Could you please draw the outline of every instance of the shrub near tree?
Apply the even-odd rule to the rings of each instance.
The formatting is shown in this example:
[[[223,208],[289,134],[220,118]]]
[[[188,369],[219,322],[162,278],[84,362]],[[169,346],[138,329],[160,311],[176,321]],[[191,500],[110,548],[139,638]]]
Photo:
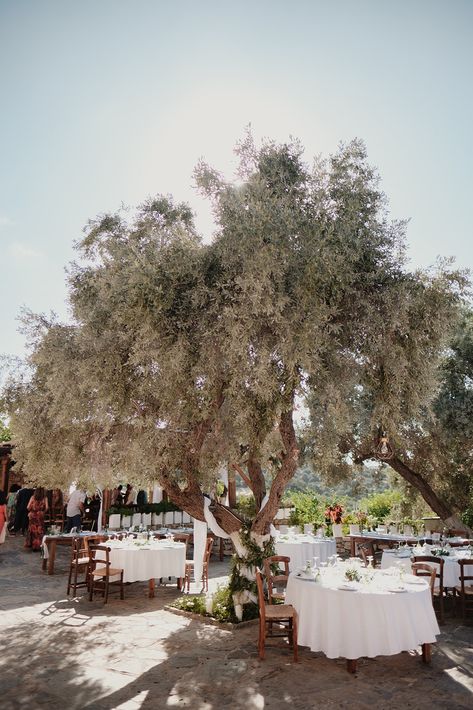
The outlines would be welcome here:
[[[16,438],[18,458],[39,484],[64,487],[80,477],[109,486],[118,480],[159,482],[175,505],[203,521],[205,498],[222,461],[234,462],[245,471],[258,511],[250,522],[215,500],[210,509],[237,549],[230,585],[236,607],[255,601],[254,568],[271,549],[269,530],[285,489],[297,469],[300,447],[293,424],[296,395],[310,405],[312,449],[328,468],[335,463],[338,442],[362,413],[364,426],[373,433],[386,420],[397,426],[417,412],[432,390],[433,370],[459,300],[460,278],[444,269],[434,274],[408,273],[403,258],[405,224],[389,220],[375,170],[368,165],[364,145],[357,140],[340,148],[336,155],[307,167],[298,142],[279,145],[269,142],[256,149],[249,134],[236,149],[240,160],[239,182],[226,182],[218,172],[201,162],[194,173],[198,187],[212,202],[217,228],[212,244],[203,244],[196,232],[189,207],[162,196],[145,202],[131,220],[128,214],[103,215],[89,223],[69,273],[69,291],[73,320],[68,325],[33,315],[26,318],[31,350],[26,373],[17,373],[4,392]],[[355,411],[352,404],[353,391],[362,392],[364,408]]]

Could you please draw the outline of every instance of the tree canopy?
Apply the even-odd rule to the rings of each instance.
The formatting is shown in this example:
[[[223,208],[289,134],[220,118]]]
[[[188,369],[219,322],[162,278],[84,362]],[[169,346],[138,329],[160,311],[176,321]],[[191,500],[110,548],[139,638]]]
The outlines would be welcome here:
[[[125,211],[92,219],[77,247],[78,261],[71,265],[68,275],[72,320],[66,324],[31,314],[26,318],[31,347],[27,372],[14,376],[4,393],[20,460],[29,476],[39,483],[64,487],[70,480],[160,482],[175,502],[202,519],[202,491],[208,490],[221,461],[234,461],[245,467],[259,508],[267,491],[263,470],[273,477],[267,504],[252,523],[254,532],[266,533],[286,485],[296,469],[299,455],[293,420],[296,397],[308,402],[311,419],[306,448],[321,467],[345,466],[340,439],[373,437],[379,426],[398,432],[406,421],[412,422],[434,395],[439,358],[460,301],[465,278],[443,267],[432,273],[407,271],[404,255],[405,222],[390,221],[376,171],[368,164],[365,147],[359,140],[343,146],[327,160],[318,159],[309,167],[297,140],[281,145],[268,141],[258,149],[248,134],[236,149],[241,162],[237,181],[229,182],[202,161],[195,170],[196,185],[212,202],[217,228],[211,244],[204,244],[197,233],[189,207],[163,195],[143,202],[131,219]],[[221,525],[230,532],[241,524],[218,505]]]

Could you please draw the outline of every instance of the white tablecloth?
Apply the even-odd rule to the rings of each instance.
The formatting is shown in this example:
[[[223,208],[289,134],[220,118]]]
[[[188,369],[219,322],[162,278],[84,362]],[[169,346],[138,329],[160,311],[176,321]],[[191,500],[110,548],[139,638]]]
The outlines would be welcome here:
[[[110,559],[112,567],[124,569],[124,582],[146,581],[163,577],[184,577],[186,556],[185,545],[181,543],[173,543],[156,541],[144,546],[139,546],[132,542],[117,542],[112,541],[104,543],[111,548]]]
[[[336,543],[334,539],[326,538],[319,538],[309,535],[299,535],[292,539],[277,539],[275,545],[276,554],[290,557],[290,571],[296,571],[305,565],[307,561],[312,562],[314,557],[319,557],[319,562],[326,562],[329,556],[336,555]]]
[[[432,605],[430,589],[427,584],[406,584],[404,592],[391,592],[399,583],[394,577],[375,571],[373,582],[368,585],[355,585],[356,591],[345,591],[336,588],[343,582],[343,577],[333,578],[330,568],[322,583],[299,578],[294,573],[289,576],[286,594],[286,603],[292,604],[299,613],[298,641],[300,645],[307,646],[314,652],[323,652],[330,658],[356,659],[365,656],[392,655],[417,648],[421,643],[433,643],[440,632]],[[409,575],[409,580],[416,579]]]
[[[444,561],[444,578],[443,582],[444,586],[451,588],[460,585],[460,567],[458,563],[458,559],[466,558],[469,554],[462,551],[460,547],[458,552],[452,553],[448,557],[443,557]],[[384,551],[381,562],[381,568],[384,569],[391,567],[401,567],[410,572],[411,566],[411,556],[404,553],[397,554],[393,552]],[[438,567],[435,563],[428,562],[431,566]],[[413,552],[412,555],[417,554]]]

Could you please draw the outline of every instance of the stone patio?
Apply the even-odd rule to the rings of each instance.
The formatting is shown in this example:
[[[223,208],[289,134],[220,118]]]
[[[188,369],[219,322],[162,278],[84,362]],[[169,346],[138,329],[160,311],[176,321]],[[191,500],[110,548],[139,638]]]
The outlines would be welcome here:
[[[65,596],[69,555],[67,548],[59,549],[55,576],[42,573],[40,555],[24,550],[22,537],[10,537],[0,549],[0,709],[5,710],[48,708],[52,710],[126,710],[178,708],[197,710],[239,710],[329,708],[382,708],[388,710],[403,708],[471,708],[473,704],[473,624],[463,625],[460,620],[448,618],[433,652],[432,666],[424,666],[417,652],[360,660],[357,675],[347,674],[345,659],[331,660],[301,648],[300,663],[292,664],[292,654],[281,639],[269,641],[266,660],[261,663],[256,654],[257,627],[251,626],[232,631],[170,613],[163,608],[178,595],[175,585],[158,586],[154,600],[147,597],[148,583],[127,585],[124,602],[113,596],[105,607],[102,601],[89,602],[83,595],[70,600]],[[210,569],[212,586],[224,581],[228,563],[211,562]]]

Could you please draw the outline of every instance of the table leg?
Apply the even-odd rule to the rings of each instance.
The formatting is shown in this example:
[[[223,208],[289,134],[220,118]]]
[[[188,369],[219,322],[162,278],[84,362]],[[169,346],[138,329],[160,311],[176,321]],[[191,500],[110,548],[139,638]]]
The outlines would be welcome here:
[[[355,539],[356,538],[352,537],[350,542],[351,546],[351,557],[355,557],[356,553],[355,546]]]
[[[155,594],[155,580],[154,578],[149,580],[149,598],[154,598]]]
[[[357,659],[347,659],[347,671],[350,673],[356,673],[357,667]]]
[[[50,540],[48,547],[49,548],[48,567],[48,574],[53,576],[54,572],[54,567],[56,552],[56,540]]]
[[[422,659],[424,663],[430,663],[431,661],[431,644],[429,643],[426,643],[422,644]]]

